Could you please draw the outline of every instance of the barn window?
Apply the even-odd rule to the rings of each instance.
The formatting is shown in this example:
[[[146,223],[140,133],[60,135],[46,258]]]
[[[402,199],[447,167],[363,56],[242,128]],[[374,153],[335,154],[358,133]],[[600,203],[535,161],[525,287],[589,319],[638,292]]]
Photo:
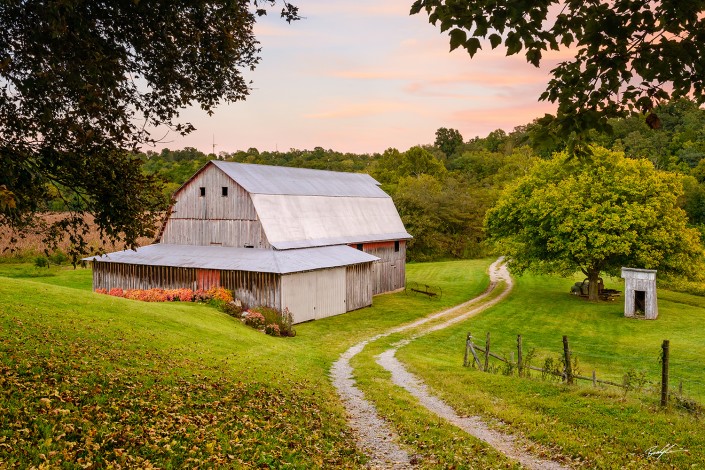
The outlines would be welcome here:
[[[223,197],[227,197],[228,195],[228,187],[222,187],[222,195]]]
[[[394,250],[395,252],[399,252],[400,248],[400,243],[399,241],[395,241],[394,244]]]
[[[363,244],[359,243],[361,244],[357,244],[357,249],[361,251],[363,250]]]
[[[203,197],[205,196],[206,192],[206,188],[204,187],[200,187],[200,196]]]

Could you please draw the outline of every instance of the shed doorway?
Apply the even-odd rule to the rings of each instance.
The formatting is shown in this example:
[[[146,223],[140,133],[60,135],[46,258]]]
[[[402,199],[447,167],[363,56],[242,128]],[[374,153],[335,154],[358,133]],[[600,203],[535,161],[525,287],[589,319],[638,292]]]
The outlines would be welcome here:
[[[644,314],[646,310],[646,291],[640,290],[634,290],[634,310],[636,314]]]

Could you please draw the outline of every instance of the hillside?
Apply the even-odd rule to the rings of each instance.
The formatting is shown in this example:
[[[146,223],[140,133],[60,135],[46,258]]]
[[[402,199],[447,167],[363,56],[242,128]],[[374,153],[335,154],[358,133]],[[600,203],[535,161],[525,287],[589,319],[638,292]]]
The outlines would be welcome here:
[[[297,325],[297,337],[272,339],[205,305],[142,303],[91,293],[89,269],[70,270],[55,268],[46,272],[30,266],[2,265],[0,289],[0,378],[3,382],[0,423],[0,466],[38,466],[43,462],[51,464],[145,466],[149,463],[162,467],[235,465],[256,466],[288,463],[300,467],[358,467],[362,459],[351,440],[340,405],[327,376],[331,362],[350,344],[389,326],[411,320],[431,310],[454,304],[482,290],[486,286],[485,262],[472,261],[409,266],[410,278],[435,282],[447,292],[442,302],[432,303],[424,298],[394,294],[375,298],[375,306],[323,321]]]

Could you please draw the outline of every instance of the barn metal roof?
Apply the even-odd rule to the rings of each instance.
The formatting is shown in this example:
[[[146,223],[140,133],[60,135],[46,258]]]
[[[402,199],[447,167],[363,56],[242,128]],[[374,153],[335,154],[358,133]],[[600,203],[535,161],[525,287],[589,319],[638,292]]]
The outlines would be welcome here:
[[[375,261],[379,258],[347,246],[332,246],[289,250],[283,251],[263,249],[253,249],[233,247],[162,244],[158,243],[131,250],[121,251],[84,259],[105,262],[174,267],[246,271],[283,274],[327,268],[337,267]]]
[[[211,162],[219,168],[251,194],[292,195],[343,197],[390,198],[384,191],[379,188],[379,183],[368,174],[340,172],[309,169],[226,162],[215,160]]]
[[[412,237],[406,231],[391,198],[335,197],[287,195],[251,194],[251,198],[270,244],[278,249],[284,249],[389,240],[408,239]]]

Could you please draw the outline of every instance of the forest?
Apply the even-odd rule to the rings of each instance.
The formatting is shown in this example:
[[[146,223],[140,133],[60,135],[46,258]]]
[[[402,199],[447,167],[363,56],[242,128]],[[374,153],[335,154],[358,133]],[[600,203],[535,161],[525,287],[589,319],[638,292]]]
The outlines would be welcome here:
[[[219,159],[238,162],[352,172],[366,172],[373,176],[392,197],[408,230],[414,237],[409,246],[409,259],[419,261],[476,257],[488,253],[483,228],[485,214],[496,202],[503,189],[527,173],[532,164],[562,150],[561,143],[547,144],[540,139],[541,130],[538,120],[510,131],[496,130],[483,137],[465,139],[457,129],[438,128],[434,142],[403,151],[393,148],[374,154],[353,154],[317,147],[312,150],[259,151],[255,148],[228,153],[206,154],[195,149],[149,151],[139,154],[144,172],[158,176],[164,183],[164,194],[171,194],[210,159]],[[664,104],[658,111],[663,126],[652,130],[641,116],[611,120],[612,133],[592,134],[592,145],[623,152],[627,157],[648,160],[658,169],[682,175],[683,191],[679,203],[688,215],[689,223],[700,230],[705,241],[705,111],[691,101],[680,100]],[[575,204],[581,204],[580,196],[576,195]]]

